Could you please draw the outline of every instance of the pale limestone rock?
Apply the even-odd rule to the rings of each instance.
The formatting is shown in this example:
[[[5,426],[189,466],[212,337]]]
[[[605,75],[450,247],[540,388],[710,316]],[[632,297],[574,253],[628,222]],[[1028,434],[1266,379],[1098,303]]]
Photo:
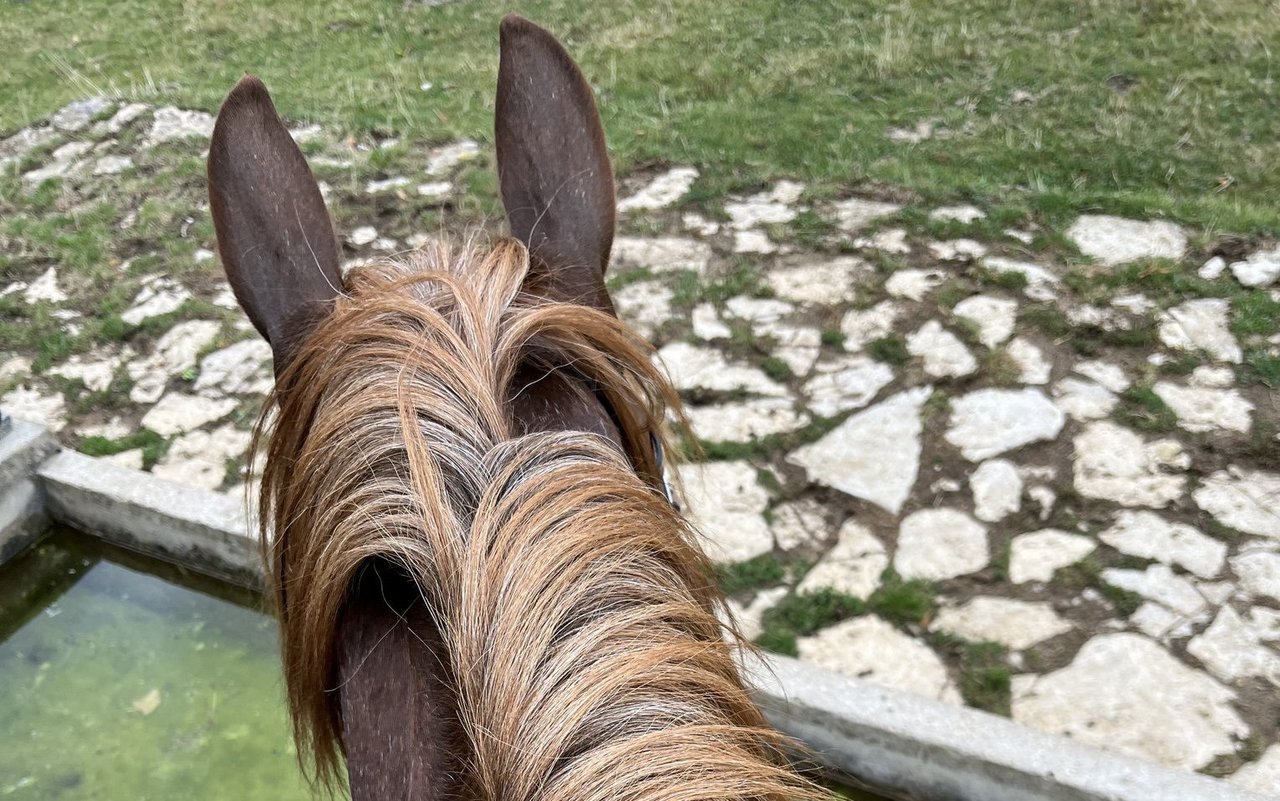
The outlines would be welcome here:
[[[124,437],[133,432],[133,427],[123,422],[120,417],[113,417],[105,423],[81,426],[77,428],[77,433],[82,437],[100,437],[105,439],[114,440]]]
[[[361,247],[373,243],[378,237],[378,231],[372,226],[360,226],[351,231],[347,237],[347,241],[354,246]]]
[[[83,168],[84,164],[80,159],[92,149],[92,143],[86,142],[69,142],[55,149],[48,160],[43,166],[24,173],[23,180],[34,187],[46,180],[65,177],[77,173]]]
[[[1198,271],[1199,277],[1208,280],[1213,280],[1218,278],[1227,269],[1227,262],[1220,256],[1214,256],[1205,262]]]
[[[617,202],[618,212],[627,212],[635,210],[648,210],[665,208],[675,203],[689,191],[699,174],[698,169],[691,167],[676,167],[655,177],[647,184],[632,195]]]
[[[960,377],[977,372],[978,364],[974,356],[956,336],[943,328],[938,320],[930,320],[907,338],[907,351],[913,355],[922,358],[925,372],[934,377]]]
[[[783,599],[789,591],[787,587],[777,587],[758,591],[750,604],[745,607],[732,599],[728,601],[738,631],[746,640],[755,640],[762,632],[762,618],[764,613]]]
[[[1118,398],[1104,387],[1092,381],[1085,381],[1068,377],[1058,382],[1053,389],[1054,403],[1064,413],[1076,420],[1091,420],[1104,418],[1110,415],[1118,403]]]
[[[767,491],[759,485],[755,468],[745,461],[682,465],[677,468],[685,494],[685,505],[689,519],[700,533],[702,545],[712,561],[720,563],[740,562],[770,552],[773,546],[773,538],[763,517],[769,498]]]
[[[1072,368],[1075,372],[1090,379],[1114,393],[1121,393],[1132,384],[1120,366],[1108,362],[1093,360],[1078,363]]]
[[[630,284],[611,294],[619,317],[646,338],[652,338],[659,327],[673,316],[671,305],[673,298],[673,290],[657,281],[644,281]]]
[[[1026,339],[1019,337],[1012,340],[1007,347],[1005,352],[1019,369],[1019,381],[1024,384],[1035,385],[1043,385],[1048,383],[1051,375],[1052,365],[1044,359],[1042,351],[1035,345]]]
[[[975,295],[960,301],[953,309],[954,314],[971,322],[978,327],[978,340],[988,348],[993,348],[1011,337],[1015,327],[1017,303],[1012,300],[982,295]]]
[[[1248,727],[1233,709],[1234,693],[1203,673],[1187,667],[1149,639],[1133,633],[1113,633],[1093,638],[1080,649],[1070,666],[1043,676],[1015,676],[1012,691],[1012,716],[1015,721],[1046,732],[1065,735],[1081,743],[1183,769],[1195,770],[1220,755],[1235,753],[1235,739],[1248,735]]]
[[[743,231],[762,225],[788,223],[797,216],[797,211],[788,204],[796,201],[803,190],[803,185],[788,181],[782,181],[769,192],[761,193],[739,200],[735,200],[725,203],[725,212],[730,218],[730,226],[736,230]]]
[[[1010,580],[1015,584],[1050,581],[1055,571],[1082,560],[1096,549],[1096,544],[1088,537],[1055,529],[1045,529],[1040,531],[1019,535],[1011,541],[1009,572]]]
[[[1010,228],[1002,230],[1005,235],[1022,243],[1029,245],[1034,241],[1036,235],[1032,232]]]
[[[1239,579],[1242,589],[1254,596],[1264,596],[1280,603],[1280,554],[1273,550],[1246,546],[1241,553],[1230,560],[1231,568]]]
[[[841,527],[836,545],[808,572],[797,587],[799,592],[810,592],[825,588],[830,588],[864,600],[879,587],[881,575],[890,562],[883,545],[868,529],[850,519]]]
[[[30,375],[31,365],[30,359],[22,356],[13,356],[0,363],[0,384],[14,378],[24,378]]]
[[[772,338],[775,343],[772,354],[787,364],[793,374],[802,377],[808,374],[820,354],[821,342],[821,332],[815,328],[803,326],[794,326],[778,323],[760,325],[756,330],[759,335]]]
[[[144,462],[143,452],[141,448],[135,448],[107,456],[99,457],[101,461],[129,469],[136,470],[142,470]]]
[[[131,325],[137,325],[147,319],[177,311],[192,295],[183,287],[170,279],[159,277],[154,277],[147,281],[132,301],[131,307],[120,316],[122,320]]]
[[[903,269],[895,272],[891,275],[884,285],[887,292],[896,297],[905,297],[915,301],[922,301],[927,294],[946,281],[947,274],[939,270]]]
[[[976,261],[986,256],[988,252],[987,247],[981,243],[971,239],[964,238],[960,239],[929,243],[928,247],[932,255],[936,258],[943,261]]]
[[[1183,639],[1190,636],[1194,629],[1194,622],[1192,618],[1177,614],[1157,603],[1146,601],[1130,616],[1129,623],[1139,631],[1156,640],[1164,642],[1175,639]]]
[[[190,138],[209,139],[212,134],[215,120],[211,115],[200,111],[181,110],[171,106],[159,108],[155,112],[152,125],[142,144],[143,148],[149,148],[164,142]]]
[[[928,646],[902,633],[879,617],[870,615],[845,621],[818,632],[815,636],[799,638],[797,648],[801,659],[844,675],[954,704],[961,704],[961,697],[949,677],[943,663]]]
[[[1227,545],[1209,537],[1187,524],[1169,522],[1152,511],[1120,511],[1113,525],[1100,534],[1100,539],[1122,553],[1182,567],[1195,575],[1206,579],[1215,577],[1221,572],[1227,553]]]
[[[1141,294],[1123,294],[1112,298],[1109,305],[1123,310],[1133,315],[1141,316],[1158,308],[1157,304],[1145,295]]]
[[[799,448],[786,457],[789,462],[805,469],[810,480],[873,503],[897,515],[916,481],[921,450],[920,437],[922,429],[920,409],[933,390],[927,386],[907,390],[852,416],[817,442]]]
[[[721,228],[720,223],[706,218],[700,214],[693,212],[686,212],[681,215],[682,224],[685,229],[704,237],[712,236],[719,232]]]
[[[844,346],[847,351],[859,351],[872,341],[888,336],[892,332],[894,323],[902,313],[902,308],[891,301],[885,300],[866,310],[852,310],[846,313],[841,322],[841,331],[845,338]]]
[[[660,273],[687,270],[701,274],[705,271],[711,256],[711,247],[705,243],[687,237],[643,237],[621,236],[614,239],[612,251],[612,264],[615,271],[630,268],[644,268]]]
[[[1182,496],[1185,486],[1185,476],[1167,473],[1168,468],[1184,470],[1189,466],[1189,458],[1180,444],[1172,440],[1161,440],[1145,444],[1139,435],[1110,421],[1098,421],[1089,424],[1074,440],[1074,481],[1076,489],[1086,497],[1115,501],[1125,506],[1164,507]]]
[[[1040,301],[1050,301],[1057,298],[1057,290],[1061,282],[1057,276],[1047,269],[1037,264],[1000,257],[988,256],[982,260],[983,265],[992,270],[1003,273],[1016,272],[1026,276],[1027,284],[1024,292],[1029,299]]]
[[[59,132],[51,126],[40,128],[27,128],[20,130],[11,136],[0,141],[0,168],[6,168],[23,160],[30,152],[47,145],[59,138]]]
[[[712,348],[692,345],[681,342],[672,342],[658,351],[657,356],[677,389],[731,392],[740,390],[771,397],[789,397],[786,388],[771,379],[757,368],[729,363],[721,352]]]
[[[66,426],[65,402],[61,392],[45,396],[33,388],[20,386],[0,397],[0,409],[16,418],[40,424],[56,434]]]
[[[1258,677],[1267,679],[1274,685],[1280,686],[1280,654],[1260,642],[1259,634],[1246,624],[1230,606],[1223,606],[1210,626],[1201,634],[1191,639],[1187,646],[1188,653],[1200,660],[1213,675],[1226,682],[1233,683],[1245,678]]]
[[[197,488],[213,490],[221,486],[225,478],[227,460],[241,455],[247,450],[252,436],[227,423],[211,432],[194,431],[174,440],[164,458],[152,468],[152,473],[161,478]]]
[[[1048,603],[1036,603],[1003,598],[979,596],[958,607],[944,607],[940,609],[931,624],[931,629],[947,632],[971,641],[999,643],[1013,650],[1022,650],[1072,630],[1072,624],[1058,615]]]
[[[1177,385],[1167,381],[1157,381],[1153,387],[1154,393],[1169,406],[1177,417],[1179,425],[1187,431],[1203,432],[1221,429],[1247,433],[1252,425],[1252,413],[1254,406],[1235,389],[1219,389]]]
[[[1065,417],[1038,389],[1011,390],[981,389],[953,399],[951,406],[951,424],[945,436],[947,441],[961,450],[962,455],[971,461],[981,461],[1032,442],[1055,439],[1064,425]]]
[[[870,274],[872,268],[864,261],[853,256],[837,257],[830,261],[799,265],[791,268],[773,270],[767,275],[767,280],[775,295],[786,300],[807,304],[828,305],[853,301],[858,280]]]
[[[701,440],[716,441],[745,442],[768,436],[797,430],[809,422],[808,416],[796,411],[791,400],[787,398],[766,398],[740,402],[732,402],[707,406],[690,406],[686,410],[694,434]]]
[[[209,354],[200,363],[200,372],[194,386],[196,393],[209,396],[250,394],[263,395],[270,391],[274,383],[270,367],[272,356],[270,346],[262,339],[254,338],[239,342]]]
[[[1214,298],[1203,298],[1188,301],[1161,314],[1158,332],[1161,342],[1170,347],[1186,350],[1206,350],[1214,359],[1239,364],[1242,360],[1242,351],[1228,328],[1229,303],[1226,299]]]
[[[834,533],[828,522],[822,505],[810,498],[778,505],[772,511],[772,522],[771,527],[776,545],[780,550],[789,551],[799,547],[817,547],[829,541]]]
[[[870,402],[880,390],[892,382],[894,375],[890,367],[867,357],[855,355],[843,358],[833,364],[819,365],[817,373],[804,384],[801,391],[808,407],[814,414],[824,417],[831,417],[841,412],[859,408]]]
[[[908,579],[918,578],[930,581],[947,579],[976,572],[986,567],[990,561],[986,528],[958,510],[943,508],[931,508],[915,512],[902,519],[893,566],[901,576]]]
[[[119,356],[97,353],[97,360],[87,360],[78,355],[71,356],[66,362],[46,370],[46,374],[59,376],[69,379],[80,379],[88,390],[95,392],[103,392],[109,388],[120,361]]]
[[[1207,610],[1206,600],[1189,580],[1175,574],[1166,564],[1156,564],[1148,566],[1145,571],[1109,568],[1102,571],[1102,578],[1108,583],[1120,588],[1134,592],[1149,600],[1159,603],[1185,617],[1194,618]]]
[[[1251,287],[1258,287],[1270,285],[1280,276],[1280,245],[1268,250],[1257,250],[1244,260],[1234,262],[1229,266],[1232,273],[1241,284]]]
[[[425,173],[429,176],[436,176],[444,173],[464,162],[478,157],[482,152],[479,144],[471,140],[463,140],[458,142],[435,148],[429,151]]]
[[[768,238],[766,234],[758,230],[734,231],[734,238],[733,253],[749,253],[766,255],[779,252],[779,246]]]
[[[1246,764],[1226,779],[1239,787],[1264,795],[1274,794],[1280,786],[1280,744],[1272,744],[1257,761]]]
[[[975,517],[985,522],[997,522],[1019,510],[1022,487],[1022,479],[1013,463],[1003,459],[994,459],[982,463],[968,479],[974,497]]]
[[[1209,388],[1224,388],[1229,387],[1235,382],[1235,373],[1231,367],[1224,365],[1200,365],[1194,369],[1188,381],[1193,386]]]
[[[224,417],[234,409],[237,403],[235,399],[212,399],[177,393],[169,393],[163,397],[142,418],[141,427],[148,428],[165,437],[187,432]]]
[[[420,183],[416,186],[415,190],[418,196],[433,200],[441,200],[449,196],[453,190],[453,184],[448,181],[430,181],[428,182]],[[412,247],[419,247],[419,245]]]
[[[91,173],[95,176],[114,175],[122,173],[133,168],[134,163],[132,158],[125,156],[106,155],[98,159]]]
[[[877,250],[890,254],[904,255],[911,252],[911,247],[907,240],[907,232],[900,228],[892,228],[877,232],[870,237],[857,238],[854,242],[854,247]]]
[[[1233,468],[1219,471],[1203,479],[1202,484],[1193,494],[1196,503],[1223,524],[1250,534],[1280,539],[1280,475]]]
[[[1113,266],[1148,258],[1179,259],[1184,254],[1187,244],[1186,235],[1179,226],[1165,221],[1139,221],[1104,215],[1081,215],[1066,232],[1067,237],[1086,255],[1103,264]]]
[[[368,181],[365,186],[365,193],[372,195],[380,194],[389,192],[406,187],[411,183],[410,178],[403,176],[394,176],[387,179]]]
[[[856,198],[852,198],[835,203],[833,209],[838,225],[842,230],[849,232],[857,231],[874,221],[883,217],[897,213],[900,209],[901,205]]]
[[[974,205],[965,205],[945,206],[937,208],[929,213],[929,219],[940,221],[955,221],[964,224],[968,224],[986,217],[986,213]]]
[[[732,333],[731,329],[720,320],[715,308],[712,304],[704,303],[694,308],[691,317],[692,327],[694,335],[704,341],[711,341],[719,339],[727,339],[731,337]]]
[[[129,364],[127,369],[130,377],[135,382],[130,391],[130,400],[136,403],[153,403],[159,399],[170,379],[195,366],[198,353],[218,336],[222,325],[216,321],[194,320],[176,324],[158,340],[152,353]]]
[[[29,304],[35,304],[39,302],[46,302],[56,304],[66,301],[68,297],[59,287],[57,272],[54,267],[50,267],[29,285],[24,292],[24,300]]]
[[[1041,485],[1037,485],[1029,488],[1027,491],[1028,496],[1040,506],[1039,519],[1044,522],[1051,516],[1054,505],[1057,499],[1056,493],[1048,487]]]
[[[789,314],[795,311],[795,306],[784,301],[765,298],[755,298],[743,296],[735,296],[727,301],[725,305],[727,311],[733,316],[750,322],[757,325],[767,325],[776,323]]]

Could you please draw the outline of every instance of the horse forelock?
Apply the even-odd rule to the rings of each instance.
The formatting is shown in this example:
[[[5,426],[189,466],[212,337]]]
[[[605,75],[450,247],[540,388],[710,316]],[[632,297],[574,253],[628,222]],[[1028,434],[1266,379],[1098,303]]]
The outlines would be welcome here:
[[[343,743],[335,639],[344,604],[363,566],[376,559],[394,565],[412,580],[439,632],[459,736],[459,784],[485,801],[809,797],[815,791],[784,768],[783,739],[768,727],[743,686],[717,610],[723,601],[690,527],[657,490],[649,433],[660,429],[664,409],[678,405],[675,393],[649,360],[649,347],[611,316],[587,307],[535,298],[524,292],[529,256],[520,243],[504,238],[488,249],[431,245],[405,262],[368,265],[351,271],[331,313],[308,336],[280,378],[274,423],[265,414],[255,441],[268,451],[261,487],[261,519],[271,582],[280,614],[287,694],[301,758],[325,784],[336,778]],[[513,376],[531,360],[546,370],[568,370],[609,405],[621,434],[622,450],[597,435],[573,431],[522,432],[510,412]]]

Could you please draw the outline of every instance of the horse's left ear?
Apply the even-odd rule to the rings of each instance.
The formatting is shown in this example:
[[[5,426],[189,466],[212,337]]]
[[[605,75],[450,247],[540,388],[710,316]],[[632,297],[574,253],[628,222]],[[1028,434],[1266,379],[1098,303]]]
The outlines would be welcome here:
[[[572,58],[549,32],[512,13],[502,20],[500,30],[500,59],[495,118],[495,136],[501,192],[512,234],[526,243],[533,258],[533,288],[563,299],[614,311],[603,283],[615,227],[615,189],[604,133],[590,87]]]
[[[265,86],[254,76],[246,76],[231,90],[219,113],[211,140],[208,161],[210,206],[222,262],[233,291],[256,328],[271,344],[277,375],[286,365],[291,354],[340,291],[341,277],[336,239],[321,193],[303,156],[276,111]]]

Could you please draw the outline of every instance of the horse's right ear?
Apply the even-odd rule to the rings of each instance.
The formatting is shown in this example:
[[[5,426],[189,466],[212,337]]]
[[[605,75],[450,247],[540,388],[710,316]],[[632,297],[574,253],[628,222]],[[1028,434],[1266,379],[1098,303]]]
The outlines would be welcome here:
[[[336,238],[321,193],[302,154],[277,113],[265,86],[256,78],[247,74],[229,94],[219,113],[209,149],[208,170],[210,205],[222,262],[233,291],[256,328],[271,344],[277,375],[287,363],[292,352],[340,291],[341,279]]]

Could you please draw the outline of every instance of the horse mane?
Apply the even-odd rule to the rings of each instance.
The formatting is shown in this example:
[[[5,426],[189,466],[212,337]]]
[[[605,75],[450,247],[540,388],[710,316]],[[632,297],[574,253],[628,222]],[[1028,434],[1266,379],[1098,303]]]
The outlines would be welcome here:
[[[279,611],[287,695],[301,762],[322,786],[333,786],[343,751],[335,635],[346,598],[370,559],[390,563],[412,580],[438,628],[462,745],[458,773],[469,794],[485,801],[563,801],[817,798],[820,792],[786,768],[786,739],[768,726],[740,679],[731,637],[715,614],[724,602],[692,529],[660,493],[648,436],[662,429],[663,408],[679,408],[676,393],[649,361],[650,346],[610,315],[585,306],[551,301],[525,293],[530,257],[520,241],[500,238],[490,249],[432,244],[403,262],[359,266],[349,274],[331,312],[307,336],[277,380],[278,415],[263,414],[254,443],[268,453],[261,486],[261,524],[271,584]],[[569,431],[521,433],[507,408],[517,368],[532,362],[548,369],[572,370],[584,392],[598,391],[615,413],[625,455],[598,435]]]

